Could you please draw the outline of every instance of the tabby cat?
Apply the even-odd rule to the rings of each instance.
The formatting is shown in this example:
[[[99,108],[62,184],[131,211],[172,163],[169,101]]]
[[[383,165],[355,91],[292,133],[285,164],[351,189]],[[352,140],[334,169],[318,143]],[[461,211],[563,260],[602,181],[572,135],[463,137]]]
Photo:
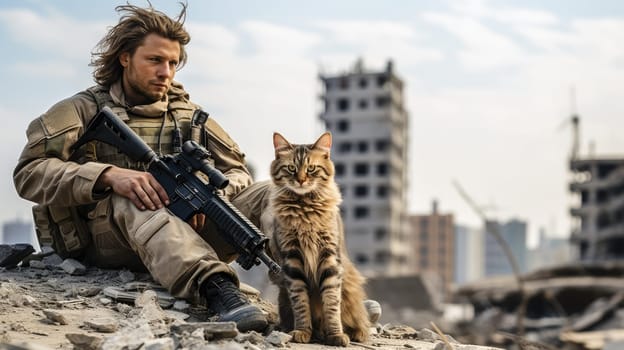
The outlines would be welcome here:
[[[290,333],[294,342],[307,343],[313,340],[336,346],[347,346],[350,340],[362,342],[367,340],[369,331],[368,314],[363,304],[365,293],[363,288],[364,280],[347,256],[339,207],[341,196],[334,179],[334,166],[330,158],[331,134],[327,131],[312,145],[290,144],[280,133],[274,133],[275,160],[271,164],[271,176],[273,183],[270,191],[268,208],[262,218],[264,229],[272,234],[270,252],[283,269],[281,274],[272,276],[272,280],[279,288],[279,310],[281,327]]]

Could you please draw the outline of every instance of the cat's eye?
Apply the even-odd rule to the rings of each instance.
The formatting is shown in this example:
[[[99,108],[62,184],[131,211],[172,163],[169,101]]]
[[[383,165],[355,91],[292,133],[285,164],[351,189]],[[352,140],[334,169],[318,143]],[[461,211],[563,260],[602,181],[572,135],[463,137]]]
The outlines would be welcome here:
[[[296,167],[293,165],[291,164],[287,166],[287,170],[292,173],[294,173],[296,171]]]
[[[316,167],[315,165],[308,165],[307,170],[308,173],[310,173],[314,171],[315,171]]]

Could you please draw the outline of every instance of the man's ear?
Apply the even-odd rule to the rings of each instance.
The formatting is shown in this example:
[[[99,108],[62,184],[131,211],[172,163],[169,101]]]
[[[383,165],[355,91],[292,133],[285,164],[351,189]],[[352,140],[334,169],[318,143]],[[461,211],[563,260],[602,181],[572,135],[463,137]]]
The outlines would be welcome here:
[[[124,52],[120,54],[119,59],[120,64],[125,68],[127,68],[129,65],[130,59],[130,55],[128,52]]]

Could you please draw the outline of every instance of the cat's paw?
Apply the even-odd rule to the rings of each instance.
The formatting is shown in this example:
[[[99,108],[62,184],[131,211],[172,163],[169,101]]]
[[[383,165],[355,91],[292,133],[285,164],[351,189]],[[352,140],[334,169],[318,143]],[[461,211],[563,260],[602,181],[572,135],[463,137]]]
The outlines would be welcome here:
[[[292,341],[298,343],[309,343],[311,339],[311,332],[300,330],[294,330],[289,333],[292,337]]]
[[[369,333],[368,329],[361,328],[363,329],[356,329],[350,332],[349,333],[350,339],[356,342],[364,342],[368,341]]]
[[[346,334],[342,333],[338,333],[338,334],[327,335],[325,341],[326,345],[336,346],[340,346],[345,347],[350,344],[349,343],[349,338]]]

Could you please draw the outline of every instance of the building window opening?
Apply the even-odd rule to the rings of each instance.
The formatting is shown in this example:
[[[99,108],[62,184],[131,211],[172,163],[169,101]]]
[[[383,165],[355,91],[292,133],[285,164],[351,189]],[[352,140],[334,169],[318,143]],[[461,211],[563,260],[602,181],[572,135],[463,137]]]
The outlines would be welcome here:
[[[379,152],[384,152],[388,150],[389,146],[389,141],[384,139],[380,140],[377,140],[375,144],[376,150]]]
[[[381,185],[377,187],[377,197],[380,198],[387,198],[388,196],[388,187],[385,185]]]
[[[343,163],[336,163],[335,166],[335,175],[338,176],[343,176],[345,173],[345,167]]]
[[[354,167],[354,172],[356,176],[364,176],[368,174],[369,172],[369,165],[366,163],[356,163]]]
[[[389,167],[387,163],[384,162],[382,163],[377,164],[377,174],[380,175],[387,175],[389,171]]]
[[[364,197],[368,196],[369,191],[369,187],[366,185],[356,185],[354,191],[355,197],[361,198]]]
[[[351,151],[352,145],[350,142],[342,142],[338,144],[338,152],[341,153],[347,153]]]
[[[347,120],[340,120],[339,122],[338,120],[337,127],[338,131],[343,132],[345,132],[349,130],[349,121]]]
[[[380,228],[382,227],[375,229],[375,239],[378,241],[384,240],[387,236],[388,235],[387,232],[386,228]]]
[[[369,216],[369,208],[364,206],[356,206],[354,209],[354,217],[357,219],[361,219],[365,218]]]
[[[341,89],[348,89],[349,87],[349,82],[348,78],[344,77],[341,77],[339,81],[339,85]]]
[[[344,112],[349,110],[349,100],[345,98],[340,98],[342,99],[338,99],[337,104],[338,111]]]

